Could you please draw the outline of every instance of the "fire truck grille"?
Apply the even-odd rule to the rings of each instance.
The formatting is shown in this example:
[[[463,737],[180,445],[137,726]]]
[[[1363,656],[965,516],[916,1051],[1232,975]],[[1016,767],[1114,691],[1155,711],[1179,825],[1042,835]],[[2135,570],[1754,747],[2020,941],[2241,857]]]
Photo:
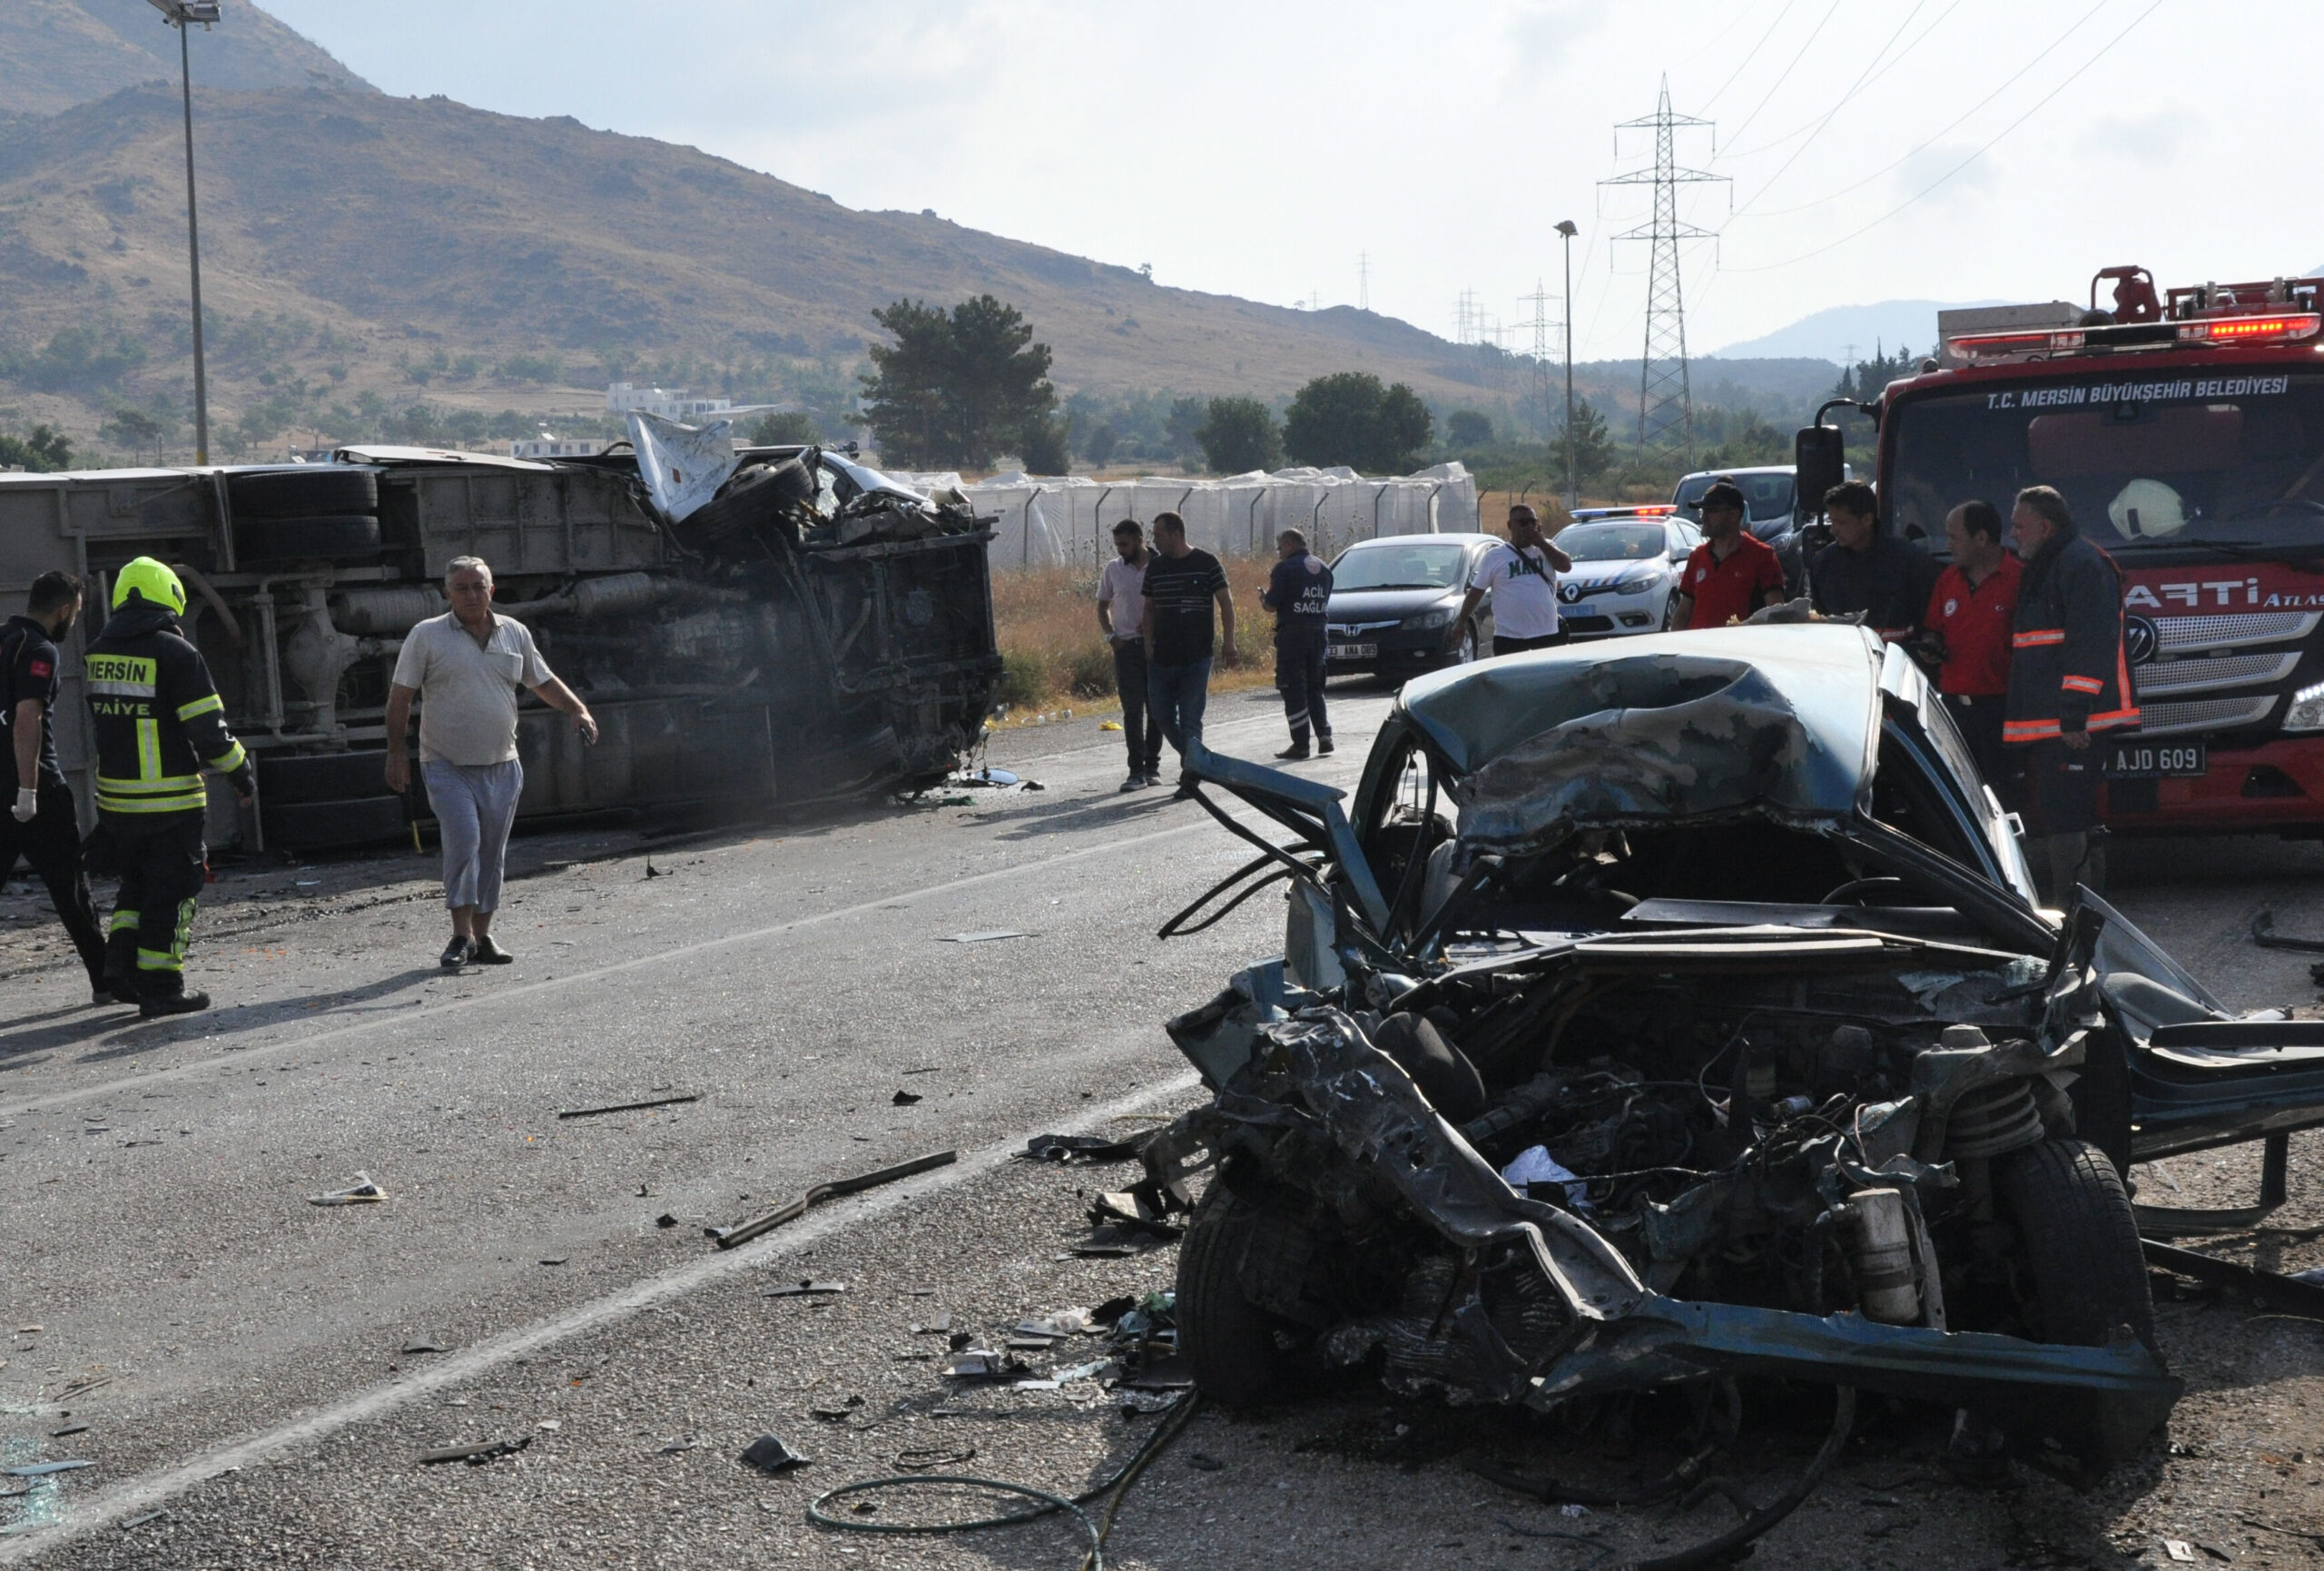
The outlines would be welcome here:
[[[2305,639],[2324,618],[2324,612],[2273,612],[2199,617],[2169,617],[2154,618],[2159,652],[2166,653],[2185,649],[2217,649]]]
[[[2141,735],[2149,736],[2194,731],[2229,731],[2262,724],[2278,701],[2275,696],[2171,703],[2142,704]]]
[[[2277,683],[2291,675],[2302,657],[2296,651],[2207,658],[2181,658],[2135,667],[2132,676],[2142,702],[2151,697],[2197,693],[2261,683]]]

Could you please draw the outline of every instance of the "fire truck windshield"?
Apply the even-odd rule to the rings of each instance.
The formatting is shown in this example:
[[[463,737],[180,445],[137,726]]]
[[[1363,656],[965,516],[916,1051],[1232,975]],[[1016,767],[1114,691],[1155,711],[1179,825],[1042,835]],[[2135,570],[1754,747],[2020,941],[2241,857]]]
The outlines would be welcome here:
[[[2006,516],[2018,489],[2045,483],[2063,492],[2083,533],[2112,551],[2175,547],[2235,551],[2309,545],[2324,549],[2324,376],[2267,371],[2229,376],[2205,367],[2179,375],[2129,378],[2097,371],[1903,400],[1889,412],[1893,459],[1884,485],[1893,528],[1941,544],[1948,509],[1970,499],[1988,499]]]

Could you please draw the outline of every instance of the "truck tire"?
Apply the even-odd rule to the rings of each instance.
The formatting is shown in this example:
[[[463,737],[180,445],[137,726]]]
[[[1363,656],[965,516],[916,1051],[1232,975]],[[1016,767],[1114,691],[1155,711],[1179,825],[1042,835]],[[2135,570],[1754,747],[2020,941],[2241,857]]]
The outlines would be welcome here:
[[[375,471],[345,466],[319,465],[286,469],[261,471],[230,476],[227,482],[229,499],[237,520],[247,523],[265,519],[284,519],[325,515],[376,514],[379,507],[379,487]]]
[[[384,750],[315,756],[260,755],[257,763],[260,800],[265,808],[323,802],[338,802],[386,794]]]
[[[399,841],[408,835],[404,798],[383,795],[349,800],[265,805],[261,807],[264,837],[267,850],[320,850]]]
[[[2116,1327],[2128,1325],[2148,1350],[2159,1352],[2149,1283],[2134,1217],[2120,1176],[2102,1151],[2085,1141],[2045,1141],[1993,1159],[1992,1173],[1996,1201],[2022,1234],[2034,1292],[2034,1335],[2043,1341],[2090,1347],[2104,1346]]]
[[[238,559],[244,564],[357,558],[374,556],[382,548],[379,524],[375,516],[331,515],[269,519],[238,523],[235,538]]]
[[[1229,1407],[1260,1406],[1281,1398],[1285,1388],[1286,1358],[1275,1338],[1281,1321],[1246,1299],[1239,1280],[1241,1254],[1253,1230],[1251,1202],[1239,1200],[1224,1181],[1213,1181],[1181,1241],[1176,1284],[1176,1309],[1180,1340],[1197,1388],[1206,1398]]]

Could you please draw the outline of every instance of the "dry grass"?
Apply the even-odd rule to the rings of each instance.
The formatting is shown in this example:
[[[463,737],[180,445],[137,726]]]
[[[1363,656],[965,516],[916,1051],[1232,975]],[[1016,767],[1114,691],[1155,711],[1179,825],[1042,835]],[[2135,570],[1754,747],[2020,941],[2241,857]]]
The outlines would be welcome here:
[[[1073,568],[995,569],[992,579],[997,639],[1006,666],[1000,701],[1010,705],[1013,719],[1065,705],[1084,712],[1118,707],[1110,652],[1096,621],[1094,575]],[[1259,597],[1273,558],[1223,558],[1237,614],[1238,661],[1213,667],[1213,692],[1267,686],[1274,680],[1270,651],[1272,616],[1260,606]]]

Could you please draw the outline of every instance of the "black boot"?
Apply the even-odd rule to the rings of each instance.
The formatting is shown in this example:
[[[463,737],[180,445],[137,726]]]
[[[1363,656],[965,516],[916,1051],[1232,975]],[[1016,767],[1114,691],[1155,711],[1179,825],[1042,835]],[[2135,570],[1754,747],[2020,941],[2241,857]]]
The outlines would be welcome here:
[[[1308,759],[1311,756],[1309,745],[1305,739],[1295,739],[1287,748],[1274,755],[1276,759],[1285,761],[1301,761]]]
[[[1322,735],[1317,739],[1317,752],[1319,756],[1328,756],[1334,754],[1334,739],[1328,735]]]
[[[146,995],[139,1000],[140,1016],[149,1019],[200,1012],[211,1007],[211,997],[204,993],[181,991]]]

